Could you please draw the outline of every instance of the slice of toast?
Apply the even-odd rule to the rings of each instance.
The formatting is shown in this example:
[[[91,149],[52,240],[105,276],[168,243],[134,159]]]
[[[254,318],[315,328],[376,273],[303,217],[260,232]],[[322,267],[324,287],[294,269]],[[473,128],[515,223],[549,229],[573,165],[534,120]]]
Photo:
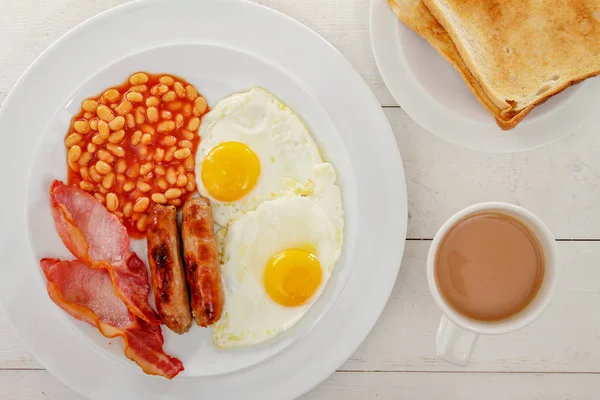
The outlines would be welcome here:
[[[437,50],[456,70],[461,76],[469,88],[482,105],[494,116],[499,116],[501,110],[492,100],[488,98],[486,92],[483,90],[462,59],[457,49],[448,34],[426,7],[421,0],[388,0],[388,3],[399,19],[407,26],[429,42],[431,46]]]
[[[423,0],[429,11],[446,31],[463,61],[487,99],[500,109],[499,114],[495,114],[498,124],[504,129],[511,129],[536,106],[570,86],[600,73],[600,0]]]

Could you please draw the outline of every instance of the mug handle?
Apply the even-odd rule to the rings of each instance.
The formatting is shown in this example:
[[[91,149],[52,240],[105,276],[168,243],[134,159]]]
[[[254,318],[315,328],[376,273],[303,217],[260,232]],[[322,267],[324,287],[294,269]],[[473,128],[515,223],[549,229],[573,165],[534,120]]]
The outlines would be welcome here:
[[[471,355],[479,335],[462,328],[457,325],[444,315],[442,315],[436,338],[436,353],[438,357],[447,362],[460,366],[465,366],[470,362]]]

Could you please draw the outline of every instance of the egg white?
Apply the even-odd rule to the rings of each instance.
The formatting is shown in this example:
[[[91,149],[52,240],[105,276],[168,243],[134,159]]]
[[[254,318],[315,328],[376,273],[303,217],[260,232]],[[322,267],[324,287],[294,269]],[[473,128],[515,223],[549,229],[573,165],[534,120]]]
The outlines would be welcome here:
[[[341,253],[343,238],[343,213],[339,188],[335,183],[335,172],[330,164],[324,163],[314,168],[311,177],[306,184],[287,191],[283,197],[263,203],[234,222],[226,229],[221,229],[217,235],[221,255],[222,273],[225,295],[224,311],[220,320],[213,325],[213,341],[219,347],[226,348],[250,345],[262,342],[293,326],[310,308],[317,301],[329,278]],[[316,293],[304,304],[296,307],[287,307],[280,305],[271,299],[264,288],[264,270],[271,257],[280,252],[292,248],[303,248],[312,252],[318,259],[322,269],[322,282]]]
[[[263,202],[285,196],[291,185],[306,184],[311,175],[313,167],[323,162],[318,149],[304,124],[294,112],[271,93],[264,89],[256,87],[246,92],[232,95],[220,101],[203,118],[200,130],[201,142],[197,151],[196,170],[197,184],[200,194],[210,199],[213,211],[213,218],[218,225],[225,226],[249,211],[253,210]],[[202,162],[209,151],[218,144],[230,141],[241,142],[250,147],[259,159],[261,171],[255,187],[241,199],[231,202],[223,202],[212,197],[202,182]]]

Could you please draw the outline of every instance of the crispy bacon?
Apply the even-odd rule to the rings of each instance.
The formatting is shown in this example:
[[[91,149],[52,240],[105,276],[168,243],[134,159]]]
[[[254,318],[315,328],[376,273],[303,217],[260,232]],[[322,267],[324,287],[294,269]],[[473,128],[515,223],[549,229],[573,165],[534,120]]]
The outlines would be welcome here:
[[[162,346],[164,342],[160,326],[153,326],[132,314],[121,300],[115,294],[109,274],[106,270],[89,268],[80,261],[62,261],[58,259],[44,258],[39,262],[48,282],[47,290],[52,300],[60,307],[76,318],[97,327],[104,336],[111,338],[118,336],[123,338],[125,345],[124,353],[130,359],[138,364],[146,374],[159,375],[171,379],[184,369],[181,361],[164,353]]]
[[[51,207],[57,232],[65,245],[75,257],[90,267],[97,269],[106,269],[109,274],[116,294],[125,304],[131,312],[151,325],[159,325],[160,321],[148,302],[149,288],[147,268],[135,253],[129,251],[130,242],[126,229],[121,223],[116,216],[111,213],[90,194],[74,186],[68,186],[56,179],[50,187]]]

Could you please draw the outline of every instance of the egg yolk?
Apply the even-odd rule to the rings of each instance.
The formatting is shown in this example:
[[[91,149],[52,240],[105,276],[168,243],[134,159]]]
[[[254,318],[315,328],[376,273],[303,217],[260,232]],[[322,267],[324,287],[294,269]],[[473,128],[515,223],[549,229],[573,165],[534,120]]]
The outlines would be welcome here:
[[[229,202],[237,200],[249,193],[256,184],[260,173],[260,163],[258,158],[252,149],[243,143],[237,142],[223,142],[212,148],[203,160],[201,176],[204,186],[210,195],[217,200]]]
[[[315,292],[321,284],[322,276],[322,270],[318,259],[308,251],[303,249],[294,248],[282,251],[271,258],[266,267],[264,275],[264,282],[265,288],[269,296],[278,304],[289,307],[293,307],[301,305],[307,301]]]

